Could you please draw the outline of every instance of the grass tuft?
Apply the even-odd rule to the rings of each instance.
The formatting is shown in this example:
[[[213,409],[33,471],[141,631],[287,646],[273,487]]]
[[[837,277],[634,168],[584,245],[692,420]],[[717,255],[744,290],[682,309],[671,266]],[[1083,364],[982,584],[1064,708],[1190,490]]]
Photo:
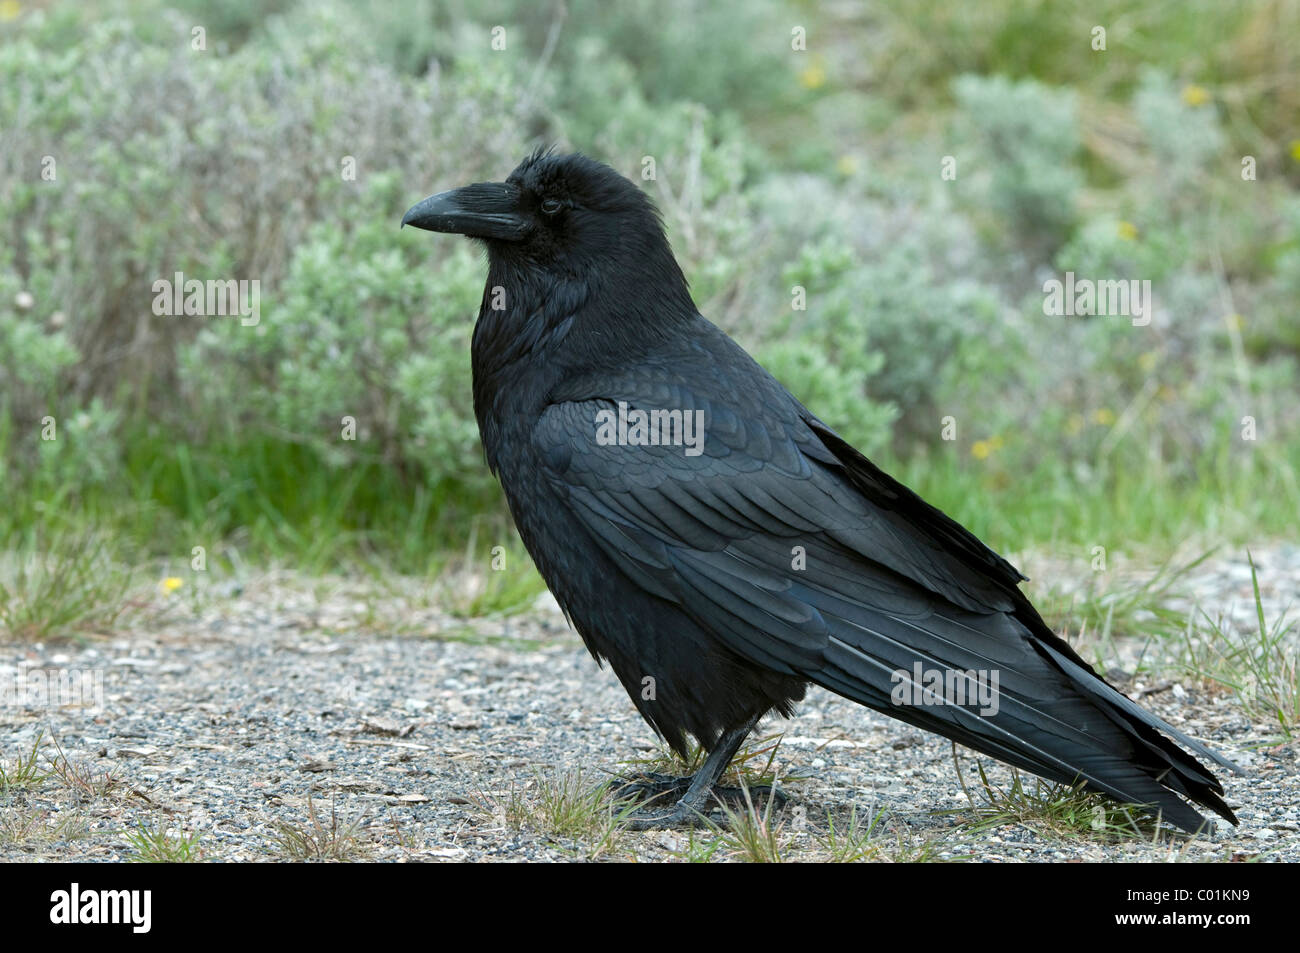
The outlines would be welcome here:
[[[129,606],[128,594],[134,574],[119,563],[107,538],[93,527],[76,527],[69,529],[35,529],[13,549],[0,553],[0,634],[16,640],[37,641],[55,638],[79,638],[109,629]]]
[[[1035,778],[1032,788],[1026,786],[1019,771],[1012,767],[1010,784],[1002,789],[990,782],[982,763],[976,762],[983,796],[979,799],[972,797],[958,766],[959,781],[975,814],[975,820],[966,826],[971,833],[980,833],[1008,825],[1024,826],[1041,834],[1062,839],[1125,839],[1145,836],[1156,829],[1148,822],[1149,812],[1140,805],[1121,804],[1104,795],[1084,790],[1081,785],[1064,785]],[[961,808],[943,813],[965,813]],[[954,762],[957,756],[954,744]]]
[[[611,782],[589,783],[579,770],[554,777],[538,776],[523,787],[514,786],[503,795],[483,794],[473,800],[482,812],[496,819],[508,830],[536,832],[554,840],[581,844],[588,859],[594,859],[613,850],[622,831],[622,822],[637,808],[635,802],[614,797]]]
[[[760,809],[756,807],[748,783],[742,778],[740,785],[745,802],[742,808],[732,808],[725,800],[720,802],[725,824],[719,835],[722,849],[733,859],[753,863],[780,863],[786,861],[786,853],[795,839],[784,818],[778,821],[773,821],[773,808],[777,798],[770,795]]]
[[[336,861],[341,862],[363,860],[369,855],[369,847],[361,841],[362,818],[341,825],[336,810],[335,798],[331,797],[331,809],[328,823],[324,823],[318,814],[313,798],[308,795],[308,824],[300,825],[278,820],[273,838],[279,855],[291,861]]]
[[[188,836],[172,834],[164,827],[151,828],[140,823],[135,831],[129,832],[126,836],[134,851],[129,858],[129,862],[162,863],[174,863],[195,862],[201,859],[202,852],[199,846],[200,834],[196,832]]]
[[[1287,622],[1285,610],[1270,623],[1266,616],[1253,557],[1248,554],[1255,612],[1253,629],[1235,636],[1223,618],[1212,619],[1202,611],[1199,630],[1195,619],[1189,619],[1183,631],[1183,654],[1186,671],[1194,676],[1233,690],[1252,721],[1276,724],[1289,742],[1300,720],[1300,651],[1293,621]]]
[[[40,767],[39,750],[44,731],[38,731],[30,752],[24,755],[21,749],[11,764],[0,763],[0,795],[8,795],[13,789],[38,787],[50,776],[50,772]]]
[[[50,767],[49,776],[61,782],[79,802],[91,802],[116,795],[124,783],[121,777],[113,773],[112,769],[106,769],[98,775],[91,766],[81,763],[75,763],[67,757],[57,740],[52,740],[57,753],[53,758],[47,756]]]

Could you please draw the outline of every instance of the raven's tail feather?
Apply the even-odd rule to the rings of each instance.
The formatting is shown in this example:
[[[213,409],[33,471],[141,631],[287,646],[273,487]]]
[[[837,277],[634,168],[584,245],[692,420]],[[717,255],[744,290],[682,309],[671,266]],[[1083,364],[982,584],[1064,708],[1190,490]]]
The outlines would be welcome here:
[[[1206,819],[1183,799],[1207,807],[1235,824],[1237,819],[1222,798],[1222,785],[1203,765],[1164,736],[1172,736],[1199,754],[1236,770],[1228,761],[1134,704],[1090,671],[1036,639],[1014,618],[1001,612],[978,616],[949,609],[921,619],[872,614],[871,619],[838,617],[819,606],[832,632],[824,669],[812,676],[819,684],[856,701],[1048,779],[1068,784],[1079,782],[1122,801],[1141,804],[1160,810],[1166,820],[1192,833],[1207,826]],[[918,663],[922,672],[956,673],[969,690],[964,704],[955,704],[915,678]],[[978,695],[980,677],[984,679],[984,701],[971,703],[970,694]],[[1008,659],[1007,643],[1018,643],[1021,651]],[[1018,628],[1019,639],[1008,639],[1004,626]],[[990,673],[996,673],[992,696],[987,692]],[[806,594],[813,604],[821,601],[812,589]]]

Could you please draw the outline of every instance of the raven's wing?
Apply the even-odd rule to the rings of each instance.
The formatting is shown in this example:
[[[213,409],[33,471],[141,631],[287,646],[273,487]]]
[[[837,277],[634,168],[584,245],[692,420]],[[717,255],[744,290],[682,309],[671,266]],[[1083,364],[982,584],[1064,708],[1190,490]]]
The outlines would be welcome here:
[[[717,332],[692,341],[671,356],[642,358],[633,369],[582,376],[561,386],[533,430],[534,449],[544,478],[598,546],[633,584],[681,609],[736,655],[777,672],[803,677],[854,700],[1051,779],[1070,783],[1080,779],[1121,800],[1158,805],[1172,822],[1193,830],[1204,821],[1171,791],[1232,817],[1214,775],[1158,732],[1164,731],[1204,756],[1232,765],[1118,694],[1044,625],[1017,587],[1021,574],[963,528],[876,468],[815,418],[731,340]],[[609,443],[601,439],[601,423],[637,411],[678,410],[704,425],[701,443],[657,446]],[[997,672],[997,704],[895,704],[895,692],[924,698],[923,686],[910,694],[916,664],[925,672]]]

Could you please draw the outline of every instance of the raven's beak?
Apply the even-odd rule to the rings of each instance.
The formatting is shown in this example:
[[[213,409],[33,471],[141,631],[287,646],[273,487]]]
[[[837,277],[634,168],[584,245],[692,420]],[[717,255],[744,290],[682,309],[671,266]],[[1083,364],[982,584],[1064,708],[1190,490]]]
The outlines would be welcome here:
[[[519,189],[504,183],[477,183],[457,189],[439,193],[423,200],[408,210],[401,221],[403,226],[409,224],[422,229],[439,232],[460,234],[471,237],[515,241],[522,239],[532,224],[519,208]]]

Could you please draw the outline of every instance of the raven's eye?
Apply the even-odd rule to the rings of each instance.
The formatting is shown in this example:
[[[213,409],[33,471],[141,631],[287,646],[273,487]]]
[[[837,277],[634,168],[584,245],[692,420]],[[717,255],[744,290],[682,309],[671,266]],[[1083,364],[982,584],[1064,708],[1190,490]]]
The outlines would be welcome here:
[[[543,200],[540,206],[542,212],[548,215],[555,215],[561,210],[562,204],[560,200],[553,198],[548,198]]]

